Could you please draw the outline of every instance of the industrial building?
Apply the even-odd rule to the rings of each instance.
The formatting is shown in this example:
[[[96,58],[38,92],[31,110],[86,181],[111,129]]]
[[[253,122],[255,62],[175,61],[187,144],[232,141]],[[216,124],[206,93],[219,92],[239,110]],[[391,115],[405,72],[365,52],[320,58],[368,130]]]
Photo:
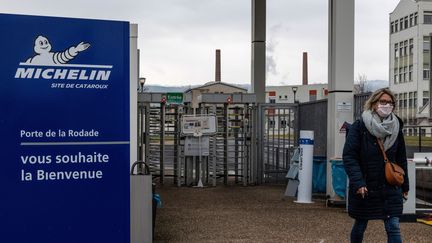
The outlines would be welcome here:
[[[302,103],[306,102],[319,100],[327,98],[328,94],[328,84],[307,84],[305,85],[299,85],[277,86],[266,86],[266,102],[271,103]]]
[[[396,105],[398,114],[402,119],[406,125],[427,126],[431,125],[431,108],[429,100],[431,95],[430,86],[431,79],[430,74],[431,57],[430,54],[431,46],[430,37],[432,33],[432,0],[401,0],[392,13],[390,13],[389,26],[389,51],[389,80],[390,88],[395,94],[398,101]],[[416,135],[421,130],[409,128],[405,131],[410,135]],[[423,131],[429,133],[431,129],[426,127]]]

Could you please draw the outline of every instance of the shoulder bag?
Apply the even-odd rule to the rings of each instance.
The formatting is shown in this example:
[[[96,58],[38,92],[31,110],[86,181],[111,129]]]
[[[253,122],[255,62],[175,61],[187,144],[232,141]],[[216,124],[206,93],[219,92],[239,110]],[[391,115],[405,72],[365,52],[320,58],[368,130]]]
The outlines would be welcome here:
[[[384,150],[383,144],[381,140],[377,138],[377,141],[379,145],[383,155],[385,164],[385,177],[387,182],[391,185],[397,186],[401,186],[402,185],[404,181],[404,177],[405,173],[403,169],[398,165],[389,161],[386,154]]]

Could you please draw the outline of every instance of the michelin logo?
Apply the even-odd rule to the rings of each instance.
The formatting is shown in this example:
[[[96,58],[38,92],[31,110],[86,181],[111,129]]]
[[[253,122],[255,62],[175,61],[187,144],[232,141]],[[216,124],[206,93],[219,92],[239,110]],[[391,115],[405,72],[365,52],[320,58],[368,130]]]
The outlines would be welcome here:
[[[75,64],[68,64],[68,62],[74,59],[81,52],[85,51],[90,47],[90,43],[80,42],[77,46],[72,46],[65,50],[60,52],[52,52],[52,46],[47,37],[42,36],[38,36],[35,40],[33,48],[36,54],[32,57],[28,58],[25,62],[20,63],[15,74],[15,78],[20,79],[43,79],[66,80],[109,80],[110,75],[111,73],[112,65],[97,65]]]
[[[38,64],[47,65],[60,64],[64,64],[75,58],[78,54],[80,52],[84,51],[90,47],[90,44],[82,42],[75,47],[73,46],[62,52],[51,52],[51,45],[47,38],[43,36],[38,36],[35,41],[34,50],[36,54],[34,57],[27,59],[26,63]]]

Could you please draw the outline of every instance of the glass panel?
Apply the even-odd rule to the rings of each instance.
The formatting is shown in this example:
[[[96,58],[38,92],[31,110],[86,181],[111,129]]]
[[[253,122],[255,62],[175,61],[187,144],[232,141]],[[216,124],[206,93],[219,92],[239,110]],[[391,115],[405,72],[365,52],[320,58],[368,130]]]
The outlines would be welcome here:
[[[424,24],[432,24],[432,15],[426,15],[425,13],[424,18]]]
[[[429,65],[430,55],[429,53],[423,53],[423,64],[428,66]]]
[[[429,78],[429,70],[423,70],[423,78],[424,80],[428,80]]]

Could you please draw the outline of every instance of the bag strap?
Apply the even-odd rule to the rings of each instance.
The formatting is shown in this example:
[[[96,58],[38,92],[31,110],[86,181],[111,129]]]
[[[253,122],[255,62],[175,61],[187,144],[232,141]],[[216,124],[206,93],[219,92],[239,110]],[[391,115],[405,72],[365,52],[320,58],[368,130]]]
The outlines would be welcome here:
[[[380,149],[382,153],[384,158],[384,162],[386,163],[389,162],[389,161],[386,154],[384,150],[384,147],[382,141],[378,138],[377,137],[377,141],[380,147]]]

